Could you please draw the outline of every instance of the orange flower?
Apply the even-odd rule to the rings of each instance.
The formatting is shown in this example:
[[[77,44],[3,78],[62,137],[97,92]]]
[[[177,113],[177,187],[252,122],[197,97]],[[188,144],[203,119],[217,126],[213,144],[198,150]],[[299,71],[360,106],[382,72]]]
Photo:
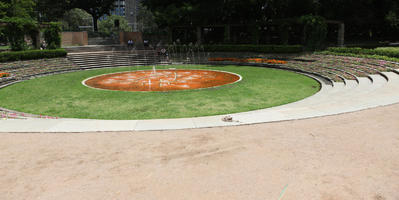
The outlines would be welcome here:
[[[209,58],[209,61],[229,61],[233,62],[250,63],[261,63],[278,64],[285,64],[288,62],[281,60],[270,59],[254,58],[241,59],[239,58]]]
[[[0,73],[0,78],[4,77],[8,77],[11,75],[9,73],[1,72]]]

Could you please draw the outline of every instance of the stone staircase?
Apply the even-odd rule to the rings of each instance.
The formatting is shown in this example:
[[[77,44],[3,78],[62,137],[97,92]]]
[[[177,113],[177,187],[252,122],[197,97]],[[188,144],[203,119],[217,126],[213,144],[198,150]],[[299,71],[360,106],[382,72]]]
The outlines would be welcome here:
[[[6,72],[10,74],[10,77],[6,77],[0,78],[0,88],[6,87],[17,82],[32,79],[38,77],[68,72],[77,71],[81,70],[80,67],[74,64],[66,58],[52,58],[54,59],[36,60],[19,61],[13,62],[1,63],[0,67],[0,71]]]
[[[116,44],[118,45],[95,45],[77,46],[70,46],[62,47],[69,53],[80,53],[93,52],[112,51],[127,51],[129,50],[126,45],[122,45]]]
[[[129,66],[148,65],[164,65],[169,64],[168,60],[164,57],[158,55],[156,51],[152,50],[134,50],[130,51],[111,51],[89,52],[69,53],[67,58],[84,70],[87,69],[99,68],[112,67]]]
[[[92,37],[88,39],[88,44],[91,45],[111,45],[118,44],[119,42],[119,38],[105,37]]]

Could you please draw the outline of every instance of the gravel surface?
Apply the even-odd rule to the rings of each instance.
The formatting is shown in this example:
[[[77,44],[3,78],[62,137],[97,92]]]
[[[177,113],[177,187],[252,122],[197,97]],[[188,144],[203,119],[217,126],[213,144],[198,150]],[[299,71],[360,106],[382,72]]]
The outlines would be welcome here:
[[[0,199],[58,199],[111,199],[198,200],[222,199],[277,200],[399,200],[399,104],[385,107],[342,115],[303,120],[233,127],[176,131],[61,134],[0,134]]]

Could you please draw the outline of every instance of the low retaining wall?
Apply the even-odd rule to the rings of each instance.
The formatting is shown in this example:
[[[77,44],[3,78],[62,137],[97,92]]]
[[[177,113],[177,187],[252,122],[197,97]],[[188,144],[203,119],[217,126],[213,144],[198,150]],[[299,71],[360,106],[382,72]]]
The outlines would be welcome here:
[[[134,41],[135,45],[142,46],[143,44],[143,40],[142,33],[140,32],[120,32],[119,34],[120,44],[123,45],[127,45],[128,40],[132,40]]]
[[[88,45],[88,33],[86,32],[62,32],[62,46],[81,46]]]

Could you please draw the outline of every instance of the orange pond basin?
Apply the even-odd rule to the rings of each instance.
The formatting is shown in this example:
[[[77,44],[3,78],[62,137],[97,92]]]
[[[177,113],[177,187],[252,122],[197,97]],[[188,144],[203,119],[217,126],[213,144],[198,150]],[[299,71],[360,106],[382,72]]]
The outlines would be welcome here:
[[[241,80],[241,76],[229,72],[206,70],[179,70],[170,69],[166,70],[149,70],[126,72],[102,75],[87,79],[82,83],[85,85],[92,88],[121,91],[166,91],[187,90],[204,88],[208,88],[230,84],[237,82]]]

